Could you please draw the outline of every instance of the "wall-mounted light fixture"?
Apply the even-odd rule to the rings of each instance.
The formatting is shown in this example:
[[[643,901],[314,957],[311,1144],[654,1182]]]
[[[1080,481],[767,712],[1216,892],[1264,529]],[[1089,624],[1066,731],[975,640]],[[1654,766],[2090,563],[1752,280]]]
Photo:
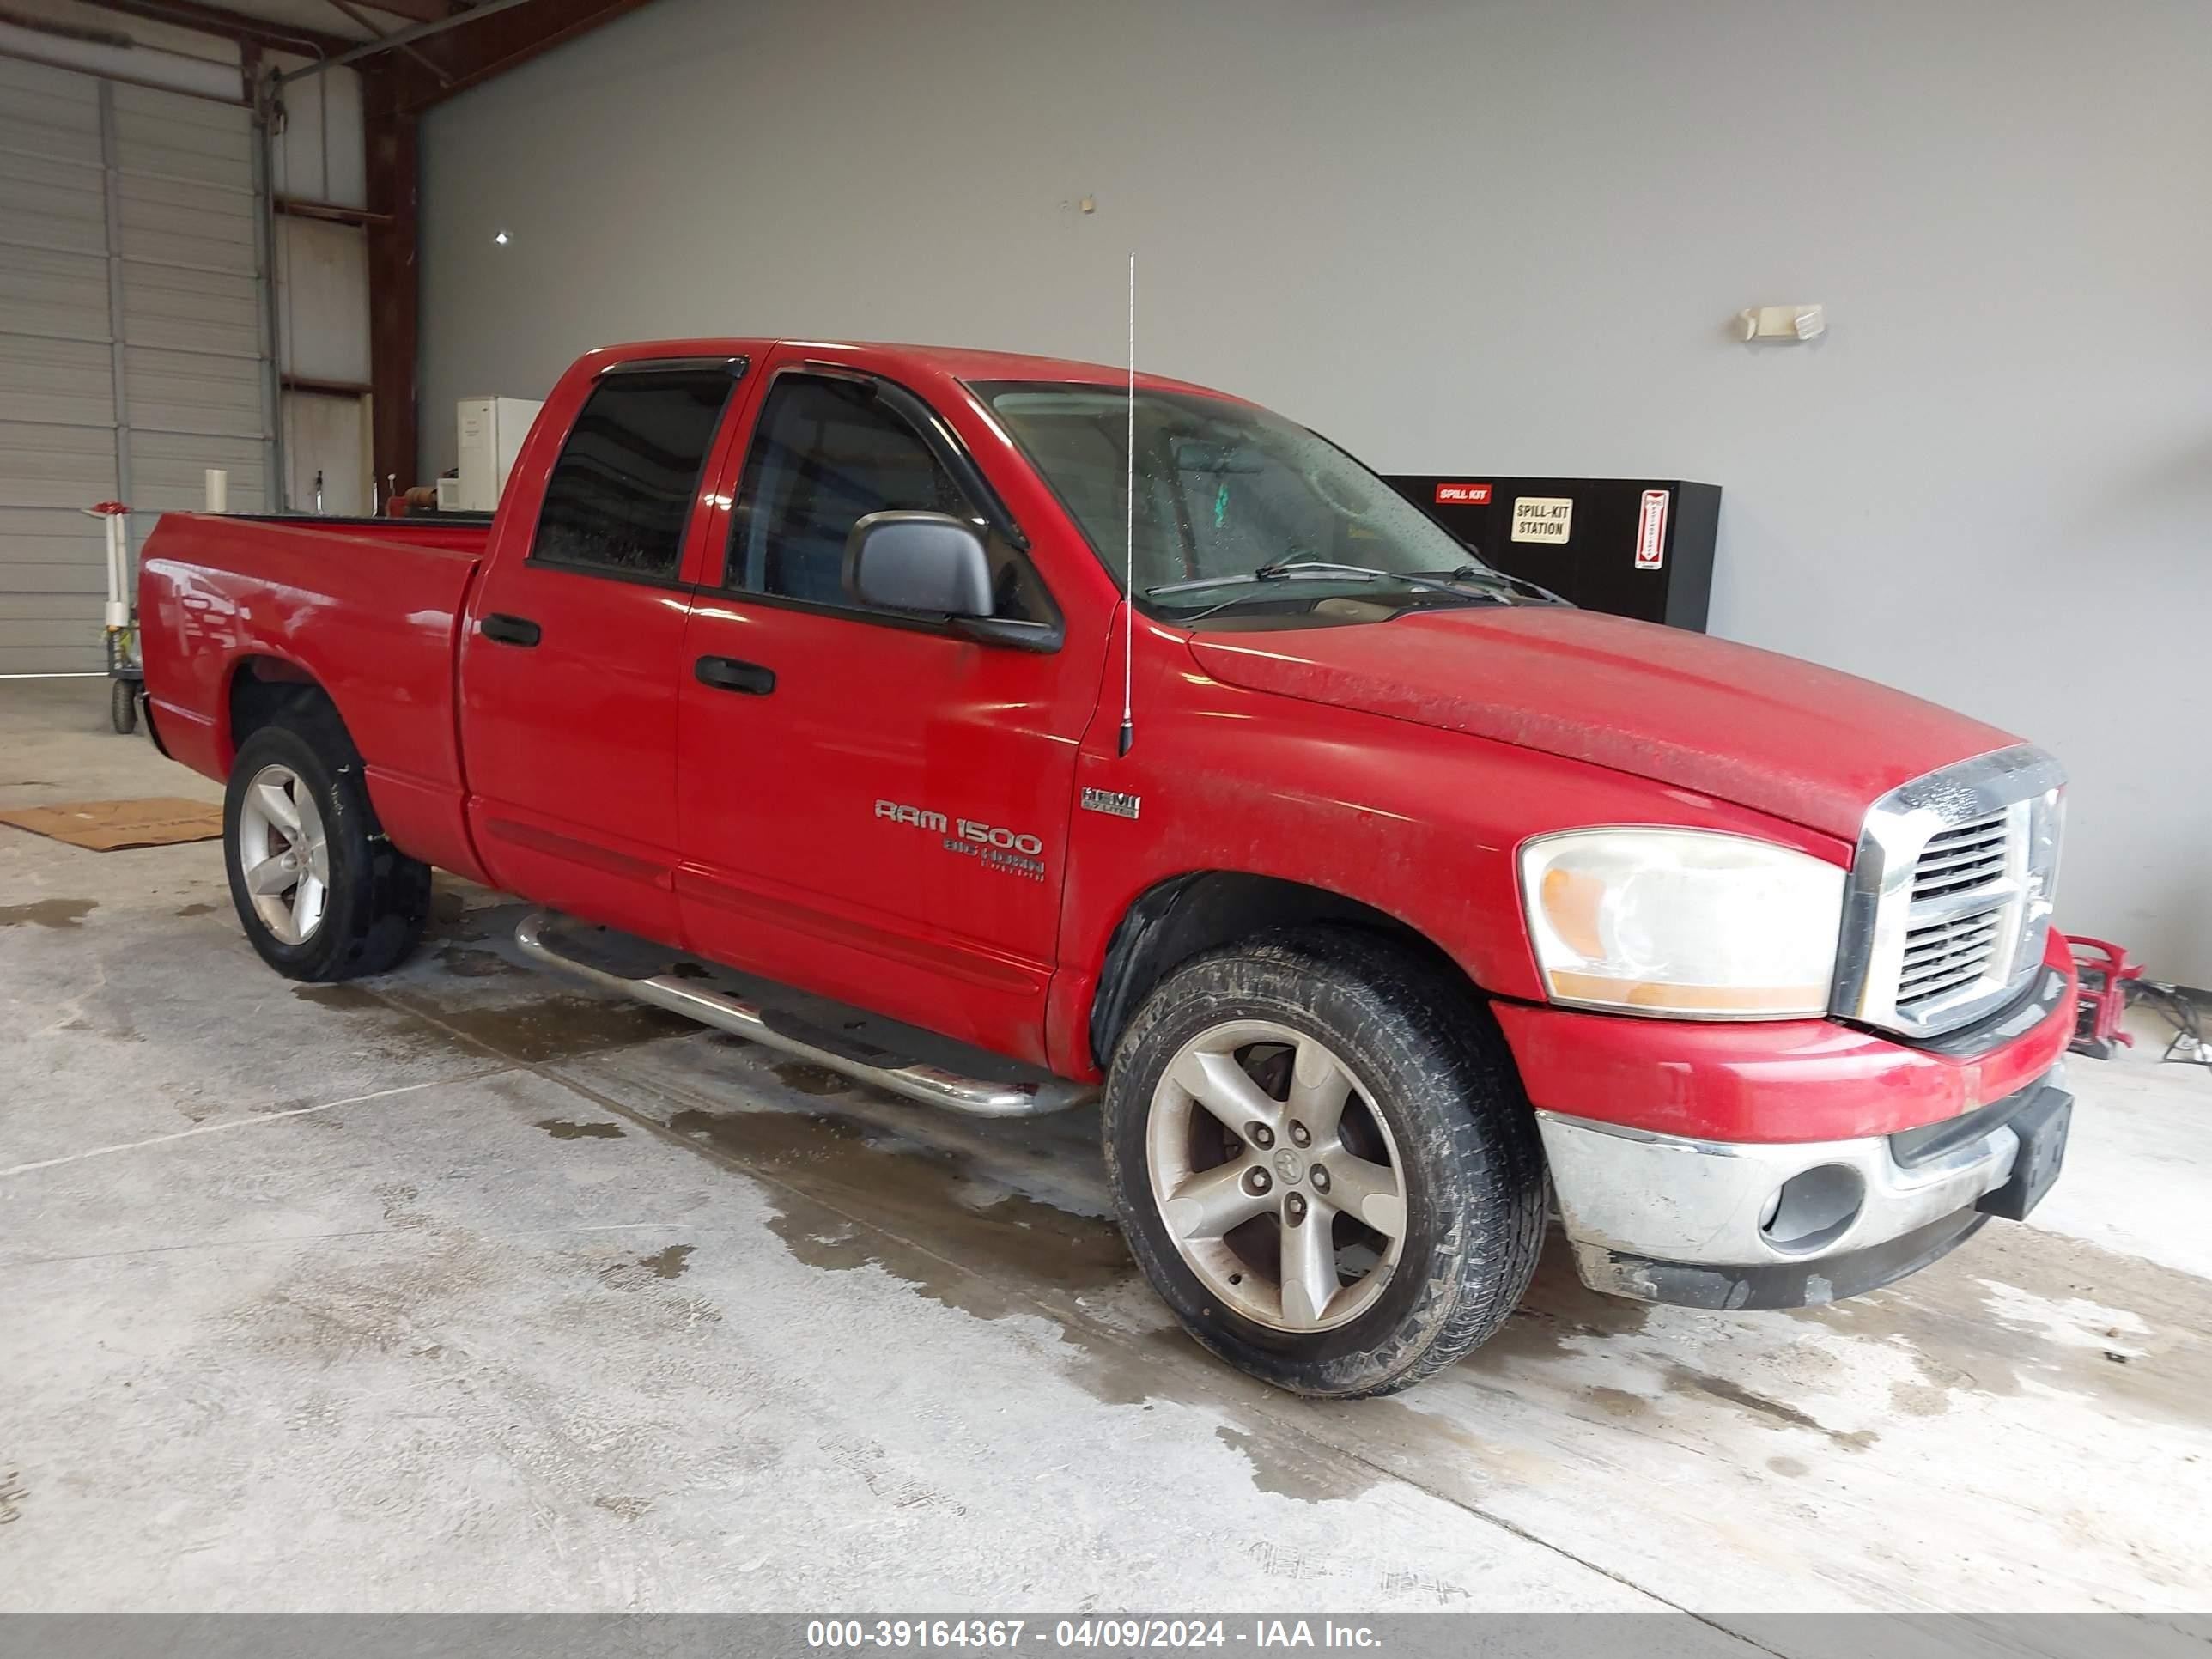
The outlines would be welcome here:
[[[1824,307],[1818,302],[1750,307],[1737,313],[1737,325],[1743,341],[1805,342],[1822,335],[1826,327]]]

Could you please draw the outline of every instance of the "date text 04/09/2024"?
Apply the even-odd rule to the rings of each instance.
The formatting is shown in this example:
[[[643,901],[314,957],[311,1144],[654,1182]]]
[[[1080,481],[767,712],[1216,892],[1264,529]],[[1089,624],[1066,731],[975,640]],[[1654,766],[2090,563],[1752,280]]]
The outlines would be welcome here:
[[[1261,1650],[1321,1648],[1373,1650],[1380,1647],[1379,1635],[1369,1626],[1327,1620],[1255,1619],[1238,1625],[1222,1619],[1108,1618],[1055,1620],[968,1618],[819,1620],[808,1622],[805,1635],[810,1648],[830,1650],[1018,1649],[1028,1645],[1086,1651],[1229,1648],[1236,1645]]]

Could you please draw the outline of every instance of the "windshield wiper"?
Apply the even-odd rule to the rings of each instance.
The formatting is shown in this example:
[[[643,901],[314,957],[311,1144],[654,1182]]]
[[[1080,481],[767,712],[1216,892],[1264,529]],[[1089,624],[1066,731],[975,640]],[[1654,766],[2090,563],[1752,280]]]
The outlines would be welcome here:
[[[1297,561],[1262,567],[1255,574],[1271,579],[1347,579],[1399,582],[1437,591],[1456,592],[1461,585],[1455,576],[1440,576],[1426,573],[1407,573],[1346,563],[1316,561]]]
[[[1498,591],[1516,590],[1531,594],[1547,601],[1572,606],[1563,596],[1529,580],[1484,565],[1469,563],[1445,571],[1413,573],[1419,575]]]
[[[1473,585],[1501,592],[1493,584],[1466,582],[1455,574],[1398,572],[1376,568],[1317,561],[1297,561],[1268,564],[1245,574],[1214,578],[1202,578],[1154,586],[1143,590],[1146,598],[1159,598],[1182,592],[1225,586],[1240,586],[1297,580],[1352,580],[1397,583],[1467,597],[1465,588]],[[1188,624],[1240,601],[1234,597],[1176,620]]]

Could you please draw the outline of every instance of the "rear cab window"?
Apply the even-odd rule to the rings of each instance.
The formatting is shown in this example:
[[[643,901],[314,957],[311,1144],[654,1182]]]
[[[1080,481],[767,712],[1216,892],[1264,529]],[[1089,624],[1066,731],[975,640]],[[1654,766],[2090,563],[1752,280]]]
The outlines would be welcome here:
[[[529,556],[530,563],[621,579],[673,584],[678,577],[685,532],[705,464],[737,377],[729,365],[617,368],[601,378],[580,409],[548,481]]]

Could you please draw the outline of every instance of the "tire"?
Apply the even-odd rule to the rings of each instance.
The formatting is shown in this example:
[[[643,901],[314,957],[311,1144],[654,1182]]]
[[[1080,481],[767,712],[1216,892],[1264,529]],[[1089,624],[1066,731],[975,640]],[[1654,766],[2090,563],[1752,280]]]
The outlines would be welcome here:
[[[301,699],[278,720],[253,732],[239,749],[226,788],[224,845],[229,884],[237,915],[254,949],[276,972],[298,981],[330,982],[388,971],[407,957],[420,942],[430,911],[430,866],[400,852],[384,836],[368,798],[361,759],[343,725],[327,704]],[[259,887],[249,886],[249,862]]]
[[[1114,1054],[1102,1107],[1105,1161],[1120,1222],[1135,1260],[1181,1322],[1207,1351],[1261,1380],[1304,1395],[1347,1399],[1397,1392],[1459,1358],[1493,1334],[1516,1306],[1534,1270],[1547,1215],[1543,1163],[1533,1115],[1495,1022],[1463,987],[1387,939],[1346,928],[1321,927],[1260,937],[1193,960],[1164,979],[1131,1021]],[[1349,1086],[1338,1127],[1328,1128],[1334,1066]],[[1242,1135],[1224,1123],[1246,1117]]]
[[[111,681],[111,721],[112,728],[118,734],[129,735],[135,731],[137,724],[136,688],[133,683],[125,679],[117,678]]]

